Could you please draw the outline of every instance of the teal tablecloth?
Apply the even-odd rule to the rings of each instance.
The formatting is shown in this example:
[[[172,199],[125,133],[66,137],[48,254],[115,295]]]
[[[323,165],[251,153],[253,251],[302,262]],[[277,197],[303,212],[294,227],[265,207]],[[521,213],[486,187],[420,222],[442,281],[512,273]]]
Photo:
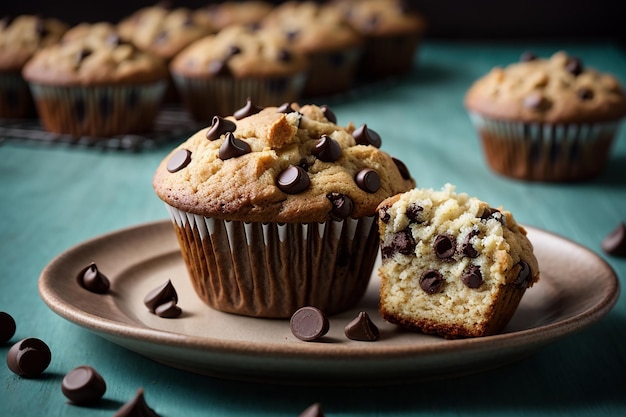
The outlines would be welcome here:
[[[321,402],[327,416],[488,415],[551,416],[626,416],[626,305],[623,294],[610,314],[596,324],[537,351],[529,357],[503,368],[458,379],[387,387],[332,388],[261,385],[213,379],[165,367],[107,341],[57,316],[42,302],[36,286],[41,270],[59,253],[90,238],[125,227],[166,218],[166,211],[151,189],[151,176],[157,164],[177,142],[135,153],[3,141],[0,150],[0,310],[9,312],[19,324],[13,342],[26,337],[39,337],[48,343],[53,353],[52,363],[41,379],[21,379],[0,364],[0,416],[109,416],[142,385],[149,403],[161,416],[238,416],[249,415],[296,416],[312,402]],[[413,73],[403,80],[362,87],[345,96],[327,99],[341,122],[366,123],[381,134],[385,150],[404,159],[420,186],[438,188],[448,181],[457,185],[459,190],[513,210],[519,222],[553,232],[584,245],[608,261],[624,285],[626,260],[603,255],[599,243],[620,221],[626,221],[626,129],[622,129],[605,173],[594,181],[571,184],[546,184],[519,182],[492,174],[485,164],[476,135],[461,103],[468,86],[493,66],[514,62],[526,48],[545,56],[561,48],[584,59],[585,64],[613,73],[626,83],[626,54],[611,43],[470,43],[429,41],[422,47]],[[90,409],[68,405],[60,390],[60,381],[67,371],[86,362],[98,369],[109,383],[105,400]],[[0,355],[5,358],[9,343],[0,346]]]

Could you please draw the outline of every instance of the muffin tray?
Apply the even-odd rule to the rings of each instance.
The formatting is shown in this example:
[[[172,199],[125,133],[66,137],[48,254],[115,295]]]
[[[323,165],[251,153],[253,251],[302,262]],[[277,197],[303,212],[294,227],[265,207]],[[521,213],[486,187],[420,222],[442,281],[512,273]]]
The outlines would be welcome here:
[[[289,320],[249,318],[220,312],[203,305],[192,289],[171,223],[167,220],[144,224],[110,233],[82,243],[61,253],[44,268],[39,279],[39,293],[51,310],[68,320],[117,344],[166,365],[196,373],[231,379],[295,384],[376,385],[440,379],[475,373],[502,366],[520,359],[542,347],[595,323],[612,309],[619,297],[619,282],[612,268],[600,257],[588,249],[557,235],[531,227],[526,227],[541,268],[541,280],[527,291],[511,321],[501,334],[473,339],[446,340],[440,337],[405,331],[381,319],[377,311],[379,279],[375,271],[365,297],[357,306],[346,312],[330,317],[330,329],[327,335],[313,342],[300,341],[290,332]],[[149,312],[143,303],[144,295],[170,279],[178,293],[182,315],[172,319],[161,318]],[[344,333],[344,327],[361,311],[366,311],[380,330],[381,339],[371,342],[349,340]],[[111,288],[107,294],[90,293],[77,283],[77,273],[93,261],[110,280]]]

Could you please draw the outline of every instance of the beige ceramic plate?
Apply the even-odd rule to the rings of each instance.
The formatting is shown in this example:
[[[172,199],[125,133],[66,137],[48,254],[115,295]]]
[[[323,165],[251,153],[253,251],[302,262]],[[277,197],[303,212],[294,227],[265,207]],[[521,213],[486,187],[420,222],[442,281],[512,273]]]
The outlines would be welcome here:
[[[42,272],[39,283],[40,294],[48,306],[59,315],[111,341],[164,364],[202,374],[235,379],[312,384],[381,384],[451,377],[491,369],[519,359],[544,345],[594,323],[610,311],[618,298],[619,288],[617,277],[609,265],[589,250],[568,240],[528,226],[529,236],[534,245],[542,273],[541,281],[527,291],[514,317],[502,334],[482,338],[453,340],[403,331],[381,319],[377,312],[378,277],[375,273],[366,296],[354,310],[332,317],[329,334],[318,342],[303,342],[291,335],[288,320],[255,319],[218,312],[202,304],[192,291],[170,221],[161,221],[118,231],[87,241],[59,255]],[[170,278],[178,292],[183,315],[175,319],[164,319],[150,313],[143,304],[143,298],[152,289]],[[366,310],[381,330],[381,339],[375,342],[351,341],[344,336],[344,326],[360,312]],[[92,293],[78,286],[76,274],[93,260],[111,282],[111,292],[105,296]]]

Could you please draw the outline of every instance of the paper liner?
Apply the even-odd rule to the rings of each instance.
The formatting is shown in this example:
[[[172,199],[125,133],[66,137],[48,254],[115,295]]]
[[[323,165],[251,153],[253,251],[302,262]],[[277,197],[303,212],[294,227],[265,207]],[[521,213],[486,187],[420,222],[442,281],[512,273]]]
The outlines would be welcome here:
[[[76,136],[110,136],[126,133],[138,133],[150,131],[160,108],[167,81],[160,81],[152,84],[109,86],[54,86],[30,83],[30,87],[44,128],[49,131]]]
[[[470,113],[470,118],[482,141],[482,146],[488,165],[496,172],[512,178],[535,181],[574,181],[592,178],[600,174],[605,168],[620,121],[586,124],[566,124],[526,123],[491,119],[475,113]]]
[[[373,217],[321,223],[251,223],[221,220],[190,214],[167,205],[180,245],[182,254],[195,291],[206,304],[221,311],[255,317],[278,318],[288,318],[299,308],[305,306],[317,307],[329,315],[341,312],[355,305],[363,296],[368,285],[378,251],[378,229]]]
[[[232,77],[200,78],[186,77],[180,74],[173,74],[174,81],[185,107],[196,121],[210,122],[215,115],[224,116],[231,115],[245,104],[247,99],[251,98],[256,105],[263,107],[278,106],[286,102],[294,102],[299,100],[305,81],[306,73],[300,73],[284,77],[250,78],[237,79]]]
[[[19,72],[0,72],[0,118],[10,119],[21,118],[29,118],[35,116],[35,108],[31,94],[28,85]]]
[[[355,78],[358,64],[363,51],[362,47],[354,47],[336,51],[314,52],[307,54],[310,63],[307,80],[303,91],[303,95],[313,97],[341,93],[347,91],[351,86]]]

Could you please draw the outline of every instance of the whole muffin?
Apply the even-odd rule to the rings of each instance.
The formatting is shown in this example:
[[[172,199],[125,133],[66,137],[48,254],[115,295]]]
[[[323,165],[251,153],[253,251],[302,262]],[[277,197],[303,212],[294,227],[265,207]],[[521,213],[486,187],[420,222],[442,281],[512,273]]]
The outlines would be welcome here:
[[[215,117],[211,126],[199,131],[175,149],[162,161],[153,178],[154,191],[166,204],[171,216],[192,283],[199,297],[210,306],[222,311],[256,317],[286,318],[305,305],[315,306],[328,314],[338,313],[356,304],[362,297],[368,284],[378,249],[378,235],[375,219],[377,205],[385,198],[413,187],[415,183],[402,163],[380,150],[380,136],[365,125],[355,129],[351,123],[345,128],[336,124],[335,115],[325,106],[287,104],[261,109],[249,101],[246,106],[227,118]]]
[[[525,229],[517,223],[509,211],[493,208],[487,203],[464,193],[456,193],[453,185],[448,184],[439,191],[429,189],[414,189],[387,199],[378,206],[382,261],[379,271],[381,278],[379,311],[386,320],[414,330],[441,335],[448,338],[485,336],[497,333],[509,322],[526,290],[539,279],[539,267]]]
[[[6,17],[0,20],[0,118],[23,118],[35,116],[35,110],[31,95],[27,84],[22,77],[21,72],[24,65],[39,49],[57,42],[68,28],[67,24],[57,19],[30,15],[21,15],[13,19]]]
[[[274,6],[271,2],[252,0],[243,0],[239,1],[226,1],[218,3],[211,3],[194,11],[194,16],[195,20],[202,24],[206,25],[214,31],[218,31],[232,25],[244,25],[252,27],[256,27],[265,16],[272,10]]]
[[[288,1],[277,6],[262,22],[262,27],[275,32],[289,41],[294,48],[306,54],[311,62],[303,94],[308,97],[329,95],[344,92],[350,88],[354,80],[358,62],[363,50],[363,39],[348,23],[339,9],[331,5],[320,4],[313,1]]]
[[[214,115],[226,116],[232,114],[250,96],[259,106],[277,106],[284,102],[296,101],[301,95],[308,66],[306,56],[295,49],[285,40],[268,31],[258,30],[242,25],[232,25],[213,35],[210,35],[191,44],[175,57],[170,66],[175,84],[186,107],[195,119],[199,121],[210,122]]]
[[[585,66],[582,60],[561,51],[546,59],[540,58],[531,53],[523,53],[521,62],[512,64],[504,68],[496,67],[472,85],[465,97],[465,105],[482,141],[483,149],[489,166],[496,172],[513,178],[537,181],[572,181],[593,178],[604,170],[621,119],[626,115],[626,99],[623,88],[614,76]]]
[[[43,125],[49,131],[78,137],[83,136],[106,137],[126,133],[149,131],[160,107],[167,80],[167,67],[161,58],[138,49],[133,45],[124,42],[118,37],[114,26],[104,23],[89,25],[82,25],[61,42],[43,49],[36,53],[23,69],[23,77],[28,82]]]

